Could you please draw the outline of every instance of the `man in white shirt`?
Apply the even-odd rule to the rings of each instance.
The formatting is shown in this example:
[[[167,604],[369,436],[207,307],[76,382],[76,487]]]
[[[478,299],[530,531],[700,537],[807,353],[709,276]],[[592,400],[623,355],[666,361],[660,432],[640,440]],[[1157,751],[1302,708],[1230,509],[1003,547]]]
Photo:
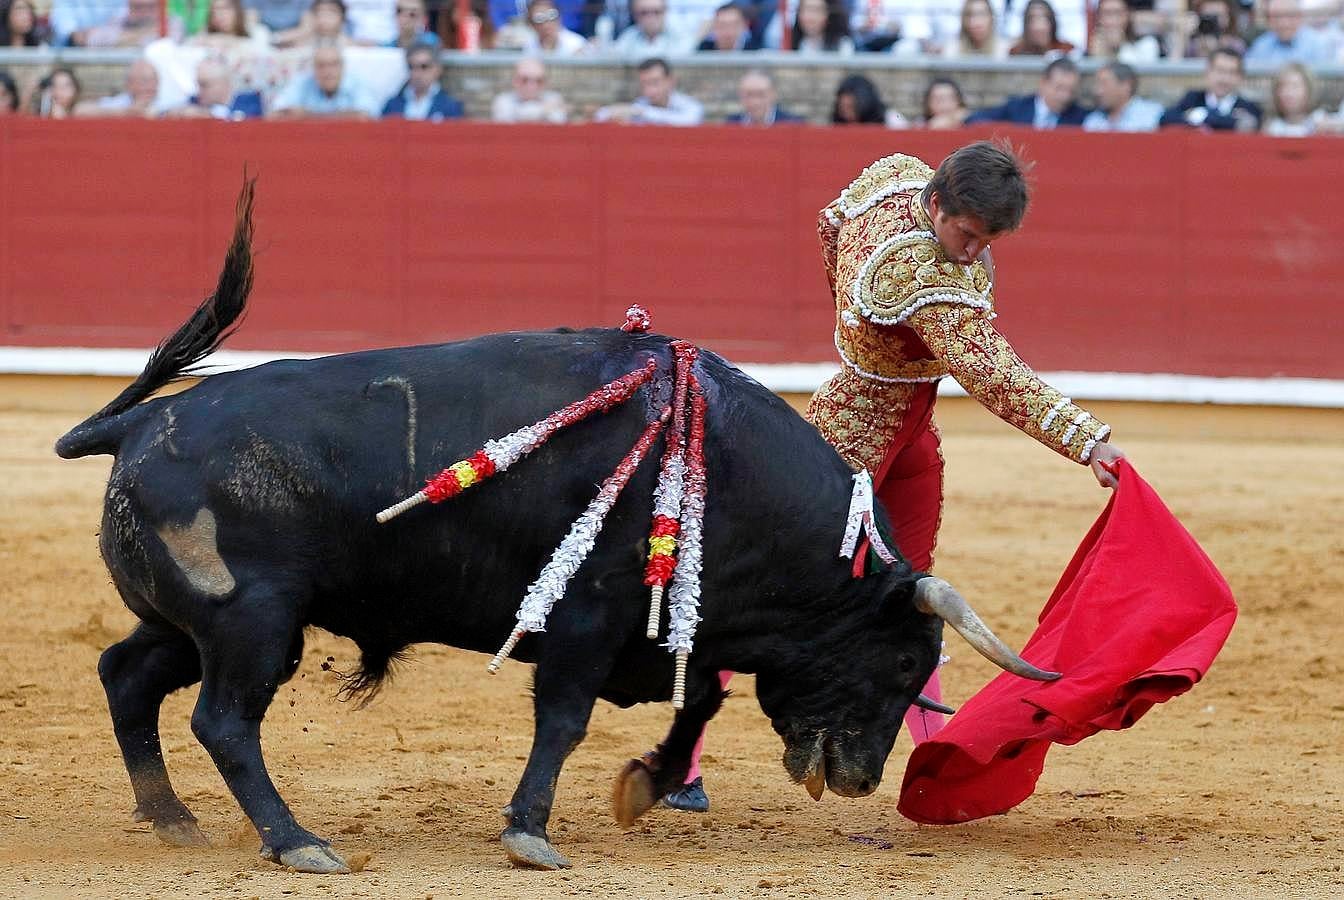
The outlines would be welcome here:
[[[492,102],[492,121],[504,123],[543,123],[562,124],[566,122],[567,112],[565,101],[558,92],[546,89],[547,81],[547,71],[541,60],[529,57],[519,61],[514,68],[511,91],[497,95]]]
[[[651,124],[677,126],[693,126],[701,124],[704,114],[702,104],[694,98],[675,90],[676,81],[666,60],[654,57],[646,60],[637,67],[641,94],[633,103],[612,105],[600,108],[594,116],[594,121],[612,121],[630,124]]]
[[[667,22],[668,0],[632,0],[631,13],[634,23],[621,32],[611,46],[611,52],[616,55],[637,59],[666,56],[673,56],[690,52],[695,44],[695,34],[685,34]]]
[[[1083,130],[1094,131],[1139,132],[1156,131],[1164,110],[1160,103],[1137,96],[1137,75],[1132,67],[1125,63],[1111,62],[1099,69],[1094,77],[1094,89],[1099,107],[1088,113],[1083,122]]]

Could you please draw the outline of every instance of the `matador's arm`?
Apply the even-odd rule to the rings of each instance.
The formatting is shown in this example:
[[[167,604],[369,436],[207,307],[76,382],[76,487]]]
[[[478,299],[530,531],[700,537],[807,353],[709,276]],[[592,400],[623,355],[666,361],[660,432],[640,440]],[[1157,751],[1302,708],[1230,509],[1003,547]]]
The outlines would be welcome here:
[[[961,305],[935,303],[916,310],[907,320],[931,351],[946,363],[952,376],[977,400],[1005,421],[1076,463],[1088,464],[1095,446],[1109,435],[1111,429],[1045,382],[1021,359],[980,310]]]

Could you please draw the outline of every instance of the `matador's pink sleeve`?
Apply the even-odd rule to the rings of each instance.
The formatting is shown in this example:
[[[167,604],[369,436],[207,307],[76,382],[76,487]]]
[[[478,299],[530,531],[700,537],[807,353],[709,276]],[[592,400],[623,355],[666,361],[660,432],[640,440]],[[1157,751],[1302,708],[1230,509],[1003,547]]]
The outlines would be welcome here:
[[[937,302],[924,307],[911,314],[906,323],[914,328],[929,349],[947,364],[950,373],[970,395],[999,417],[1064,456],[1086,465],[1096,444],[1109,436],[1110,428],[1046,383],[1025,363],[979,309]]]

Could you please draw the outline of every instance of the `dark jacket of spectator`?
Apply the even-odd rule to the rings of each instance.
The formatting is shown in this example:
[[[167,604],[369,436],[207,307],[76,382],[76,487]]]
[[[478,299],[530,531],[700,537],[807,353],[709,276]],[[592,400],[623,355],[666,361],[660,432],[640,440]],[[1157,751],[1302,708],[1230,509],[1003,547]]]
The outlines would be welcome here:
[[[445,91],[440,90],[433,98],[431,102],[427,120],[432,121],[460,118],[464,115],[464,105]],[[404,88],[388,99],[381,113],[382,118],[395,117],[404,117],[406,105],[405,89]]]
[[[970,124],[980,122],[1003,122],[1031,126],[1035,124],[1036,104],[1036,94],[1011,97],[1000,105],[979,110],[969,115],[965,123]],[[1089,110],[1072,101],[1058,116],[1058,126],[1080,126]]]
[[[231,102],[227,107],[222,104],[216,104],[206,107],[201,103],[199,96],[192,96],[188,102],[189,106],[201,108],[217,119],[238,120],[263,117],[264,113],[263,102],[261,94],[257,92],[243,92],[234,95]]]
[[[1263,114],[1260,105],[1234,94],[1232,103],[1224,108],[1209,105],[1207,92],[1200,90],[1192,90],[1187,92],[1177,104],[1167,109],[1159,123],[1162,127],[1175,126],[1205,127],[1214,130],[1236,130],[1238,121],[1237,111],[1254,118],[1255,130],[1259,129]]]
[[[774,125],[787,124],[797,124],[807,121],[804,117],[789,112],[781,107],[777,106],[774,109],[774,114],[770,124]],[[744,125],[749,124],[746,112],[737,112],[726,117],[725,123],[732,125]]]

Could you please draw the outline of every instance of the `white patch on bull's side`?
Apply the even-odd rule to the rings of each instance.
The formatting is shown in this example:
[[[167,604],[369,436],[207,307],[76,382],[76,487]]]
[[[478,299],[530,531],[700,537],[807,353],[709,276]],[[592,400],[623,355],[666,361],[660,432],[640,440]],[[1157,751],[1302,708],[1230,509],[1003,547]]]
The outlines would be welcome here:
[[[407,409],[407,441],[406,450],[408,485],[414,485],[417,479],[416,460],[416,447],[418,423],[418,409],[415,391],[410,381],[401,376],[387,376],[373,380],[369,384],[370,388],[386,386],[392,386],[400,389],[404,395]]]
[[[167,526],[157,531],[169,554],[193,588],[208,596],[221,598],[232,592],[236,585],[235,580],[218,551],[215,516],[208,508],[201,508],[192,522],[185,526]]]

